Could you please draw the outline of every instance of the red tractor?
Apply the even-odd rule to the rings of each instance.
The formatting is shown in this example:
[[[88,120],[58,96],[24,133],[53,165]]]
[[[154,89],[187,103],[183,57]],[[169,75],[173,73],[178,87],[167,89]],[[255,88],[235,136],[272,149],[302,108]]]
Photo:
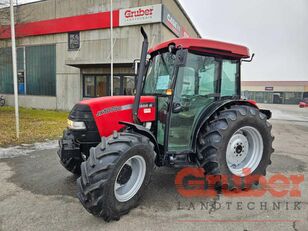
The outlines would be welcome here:
[[[75,174],[81,174],[77,181],[79,199],[87,211],[108,221],[117,220],[136,206],[150,180],[155,165],[175,167],[196,166],[204,169],[205,175],[226,176],[231,178],[226,182],[217,182],[216,186],[237,189],[249,188],[253,184],[258,182],[258,176],[266,175],[266,169],[271,162],[270,158],[273,151],[272,144],[271,126],[268,120],[271,116],[271,111],[259,109],[253,102],[241,100],[241,79],[240,75],[241,63],[250,57],[247,47],[211,40],[187,38],[173,39],[148,50],[148,41],[146,33],[141,29],[144,39],[142,49],[135,96],[122,96],[104,97],[82,101],[73,108],[69,116],[68,125],[60,142],[59,156],[64,167]],[[236,177],[244,182],[248,177],[254,180],[245,184],[237,184],[231,180]],[[150,55],[149,61],[146,55]]]

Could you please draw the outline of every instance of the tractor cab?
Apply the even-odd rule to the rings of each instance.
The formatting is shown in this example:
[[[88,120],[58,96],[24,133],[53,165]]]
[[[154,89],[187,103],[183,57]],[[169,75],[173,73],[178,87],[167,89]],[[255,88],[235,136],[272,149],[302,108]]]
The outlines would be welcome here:
[[[136,91],[143,96],[154,96],[156,101],[157,117],[154,130],[160,149],[160,152],[172,154],[183,153],[193,153],[196,133],[200,124],[200,120],[205,114],[209,115],[220,106],[229,101],[240,100],[241,91],[240,86],[240,72],[241,60],[249,57],[249,51],[246,47],[227,43],[203,39],[187,38],[169,40],[148,51],[151,56],[145,69],[145,74],[141,73],[142,77],[139,76],[138,80],[143,80],[141,88]]]

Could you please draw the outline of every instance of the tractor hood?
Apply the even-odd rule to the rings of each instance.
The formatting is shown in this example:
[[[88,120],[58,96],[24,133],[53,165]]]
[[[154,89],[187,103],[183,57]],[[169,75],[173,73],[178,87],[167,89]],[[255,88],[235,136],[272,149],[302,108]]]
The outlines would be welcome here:
[[[113,96],[111,97],[104,97],[86,100],[81,101],[79,104],[82,105],[87,105],[91,111],[97,127],[100,134],[100,136],[109,136],[115,130],[119,130],[124,126],[119,124],[120,121],[129,122],[133,122],[133,115],[132,111],[135,96]],[[150,122],[155,121],[156,116],[155,97],[151,96],[142,96],[140,102],[139,106],[138,115],[140,122]]]

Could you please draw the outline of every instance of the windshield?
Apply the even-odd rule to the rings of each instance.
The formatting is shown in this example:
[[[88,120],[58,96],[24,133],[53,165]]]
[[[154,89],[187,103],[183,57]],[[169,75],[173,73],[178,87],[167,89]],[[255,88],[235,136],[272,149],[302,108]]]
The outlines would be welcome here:
[[[171,87],[174,67],[175,59],[175,55],[171,53],[167,52],[165,53],[156,55],[155,57],[151,59],[149,65],[145,80],[143,91],[143,94],[148,94],[152,95],[159,94],[165,94],[165,90]]]

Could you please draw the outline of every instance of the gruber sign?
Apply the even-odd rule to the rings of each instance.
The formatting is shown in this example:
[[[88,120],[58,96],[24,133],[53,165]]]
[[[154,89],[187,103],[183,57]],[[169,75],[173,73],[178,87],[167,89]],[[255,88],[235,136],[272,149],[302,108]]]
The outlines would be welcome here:
[[[66,33],[100,29],[106,29],[110,28],[110,12],[100,12],[98,13],[88,14],[45,20],[24,23],[16,25],[16,37],[22,37],[55,34]],[[151,5],[125,9],[115,10],[113,12],[113,27],[138,25],[163,22],[177,37],[189,37],[188,33],[183,26],[181,26],[179,22],[163,4],[157,4],[155,5]],[[7,39],[11,37],[9,25],[0,25],[0,39]],[[73,49],[78,49],[74,47]]]
[[[120,18],[119,23],[120,26],[136,25],[143,24],[161,22],[162,9],[162,5],[160,4],[156,4],[158,5],[152,5],[141,7],[132,8],[126,9],[121,9],[119,15]]]

